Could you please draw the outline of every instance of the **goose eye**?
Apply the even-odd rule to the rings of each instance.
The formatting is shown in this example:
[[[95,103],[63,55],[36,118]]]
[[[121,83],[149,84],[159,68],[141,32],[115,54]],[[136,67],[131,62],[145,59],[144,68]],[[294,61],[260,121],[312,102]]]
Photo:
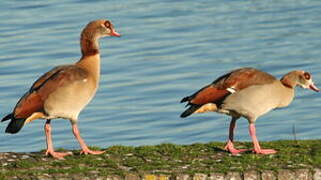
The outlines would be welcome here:
[[[310,73],[306,72],[304,73],[304,77],[306,80],[310,80],[311,78],[311,77]]]
[[[106,21],[104,24],[106,28],[110,28],[111,25],[109,21]]]

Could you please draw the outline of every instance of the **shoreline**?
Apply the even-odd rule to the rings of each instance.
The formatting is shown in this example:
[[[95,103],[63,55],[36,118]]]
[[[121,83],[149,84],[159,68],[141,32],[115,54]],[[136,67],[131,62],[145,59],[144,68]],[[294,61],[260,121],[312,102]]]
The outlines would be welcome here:
[[[106,153],[99,155],[79,155],[79,150],[72,150],[74,155],[65,158],[65,160],[58,160],[44,155],[43,152],[18,153],[12,152],[0,152],[0,179],[59,179],[63,178],[78,179],[111,179],[223,179],[294,179],[321,179],[321,140],[300,140],[296,141],[288,140],[278,140],[280,141],[262,142],[262,147],[267,148],[273,148],[279,151],[277,154],[269,155],[258,155],[251,152],[247,152],[234,156],[223,150],[225,143],[219,142],[199,143],[187,145],[165,144],[150,146],[140,146],[136,147],[126,146],[112,146],[105,149]],[[236,148],[252,148],[252,142],[235,142]],[[91,147],[97,149],[102,149],[97,147]],[[62,148],[58,151],[65,151]]]

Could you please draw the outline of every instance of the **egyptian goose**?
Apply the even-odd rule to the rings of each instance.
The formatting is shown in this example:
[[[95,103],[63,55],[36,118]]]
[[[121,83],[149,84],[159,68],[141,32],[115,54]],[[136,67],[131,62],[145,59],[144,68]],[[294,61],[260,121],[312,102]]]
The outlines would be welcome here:
[[[82,109],[88,104],[95,94],[98,87],[100,76],[100,61],[99,44],[98,40],[102,37],[107,36],[113,36],[120,37],[120,34],[116,32],[111,22],[107,20],[96,20],[89,23],[82,31],[80,41],[82,56],[79,61],[74,64],[58,66],[43,75],[33,83],[29,91],[24,94],[18,102],[12,112],[3,118],[2,121],[11,120],[6,129],[6,133],[17,133],[26,124],[36,119],[47,119],[44,127],[45,131],[47,146],[46,155],[50,155],[56,158],[62,159],[65,156],[73,153],[67,152],[55,152],[53,146],[51,135],[51,119],[62,118],[70,120],[74,136],[78,141],[82,149],[81,154],[100,154],[105,151],[95,151],[89,149],[80,135],[77,124],[78,120],[78,116]]]
[[[232,117],[229,129],[229,137],[225,149],[233,154],[237,154],[247,150],[243,149],[235,149],[233,143],[234,130],[236,126],[236,120],[242,117],[246,118],[249,123],[249,132],[254,145],[254,152],[260,154],[272,154],[277,152],[272,149],[262,149],[259,144],[256,135],[255,123],[257,118],[273,109],[288,106],[294,98],[295,91],[295,87],[299,86],[313,90],[318,92],[319,90],[314,84],[310,73],[303,71],[291,71],[285,75],[279,80],[269,74],[253,68],[240,68],[232,71],[220,77],[210,84],[204,87],[192,95],[182,99],[181,102],[187,102],[188,109],[181,114],[181,117],[184,118],[194,113],[215,112],[226,114]]]

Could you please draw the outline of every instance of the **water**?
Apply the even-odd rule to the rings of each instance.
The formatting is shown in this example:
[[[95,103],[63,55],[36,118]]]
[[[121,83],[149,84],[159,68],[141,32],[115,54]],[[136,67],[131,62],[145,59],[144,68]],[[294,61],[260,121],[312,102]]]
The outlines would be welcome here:
[[[102,57],[102,74],[100,88],[94,99],[80,115],[79,125],[81,133],[88,144],[104,147],[115,145],[149,145],[167,142],[182,144],[226,140],[229,118],[223,115],[211,113],[192,116],[186,119],[179,118],[179,114],[185,109],[179,102],[181,98],[194,92],[203,86],[211,82],[218,76],[235,68],[246,66],[256,67],[279,77],[291,70],[302,69],[311,72],[317,85],[321,86],[320,54],[321,40],[321,1],[306,0],[262,1],[219,0],[185,1],[174,0],[96,1],[36,1],[24,2],[12,0],[1,2],[0,11],[0,113],[1,117],[10,112],[19,98],[30,86],[36,78],[56,65],[71,63],[76,61],[80,58],[79,41],[79,33],[88,22],[94,19],[106,18],[112,20],[117,31],[124,35],[120,38],[105,38],[100,41]],[[289,107],[272,112],[258,119],[257,124],[258,138],[264,140],[293,139],[292,126],[296,127],[297,139],[320,139],[320,94],[298,88],[296,99]],[[38,120],[25,126],[17,135],[4,134],[6,123],[0,124],[0,151],[38,151],[45,148],[43,128],[44,120]],[[72,134],[69,121],[58,119],[52,122],[55,148],[79,149],[78,145]],[[249,141],[247,121],[241,118],[238,123],[236,140]]]

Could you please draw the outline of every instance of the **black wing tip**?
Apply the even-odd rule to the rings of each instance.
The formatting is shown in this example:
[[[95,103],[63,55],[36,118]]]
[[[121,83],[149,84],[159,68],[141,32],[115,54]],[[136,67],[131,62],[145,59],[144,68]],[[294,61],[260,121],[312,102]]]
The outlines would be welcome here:
[[[11,113],[7,115],[0,121],[3,122],[9,120],[13,118],[13,114]]]
[[[188,109],[183,112],[180,116],[181,118],[185,118],[191,115],[195,110],[191,110],[193,109],[190,107]]]
[[[191,106],[183,112],[180,116],[182,118],[184,118],[190,116],[192,114],[201,107],[200,105],[188,104]]]
[[[5,133],[12,134],[16,134],[19,130],[8,129],[8,127],[5,131]]]
[[[20,131],[21,129],[24,125],[26,119],[12,119],[8,125],[5,131],[7,133],[14,134]]]
[[[185,110],[180,116],[181,118],[185,118],[189,116],[190,114],[188,112],[187,114]]]
[[[189,101],[190,96],[189,98],[189,96],[185,97],[179,102],[181,103]]]
[[[2,122],[6,121],[11,119],[11,120],[8,125],[5,131],[7,133],[14,134],[20,131],[23,126],[26,119],[22,118],[16,119],[15,117],[14,119],[13,113],[11,113],[7,115],[0,121]]]

